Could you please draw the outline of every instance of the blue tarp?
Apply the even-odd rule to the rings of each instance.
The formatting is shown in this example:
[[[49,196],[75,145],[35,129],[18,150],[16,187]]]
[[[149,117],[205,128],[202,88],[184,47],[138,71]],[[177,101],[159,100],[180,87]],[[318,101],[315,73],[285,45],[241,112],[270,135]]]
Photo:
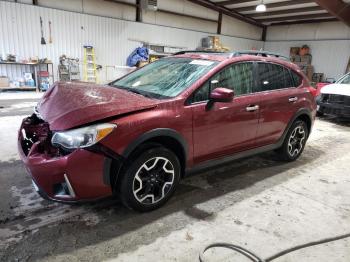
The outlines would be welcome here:
[[[149,52],[147,48],[145,47],[138,47],[128,56],[127,61],[127,65],[131,67],[136,66],[137,62],[142,61],[147,61],[149,57]]]

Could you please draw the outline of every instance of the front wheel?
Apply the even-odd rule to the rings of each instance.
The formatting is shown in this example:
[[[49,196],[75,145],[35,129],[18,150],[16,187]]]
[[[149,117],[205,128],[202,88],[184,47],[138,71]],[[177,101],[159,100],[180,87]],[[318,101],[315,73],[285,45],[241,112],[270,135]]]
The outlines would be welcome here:
[[[277,150],[277,152],[282,160],[289,161],[293,161],[297,159],[301,154],[303,151],[309,134],[307,126],[305,122],[301,120],[296,120],[292,125],[288,131],[282,146],[281,148]]]
[[[130,159],[129,163],[122,175],[119,187],[119,191],[120,197],[124,205],[137,211],[144,212],[156,209],[166,203],[174,192],[179,182],[181,169],[180,163],[176,155],[171,151],[163,147],[157,147],[146,150],[134,158]]]

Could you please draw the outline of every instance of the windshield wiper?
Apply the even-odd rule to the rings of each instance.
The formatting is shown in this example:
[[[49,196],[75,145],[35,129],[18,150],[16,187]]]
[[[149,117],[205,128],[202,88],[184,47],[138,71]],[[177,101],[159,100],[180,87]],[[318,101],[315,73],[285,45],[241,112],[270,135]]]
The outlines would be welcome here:
[[[149,98],[153,98],[154,97],[145,92],[143,92],[139,90],[132,88],[123,87],[122,89],[124,89],[131,92],[144,96]]]

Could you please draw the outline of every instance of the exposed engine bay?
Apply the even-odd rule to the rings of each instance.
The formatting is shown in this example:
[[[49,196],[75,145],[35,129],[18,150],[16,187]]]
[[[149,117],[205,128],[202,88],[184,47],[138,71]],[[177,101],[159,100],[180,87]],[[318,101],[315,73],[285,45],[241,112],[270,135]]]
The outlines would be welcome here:
[[[46,154],[52,156],[61,156],[60,151],[58,148],[51,146],[51,141],[52,133],[49,127],[49,124],[43,120],[39,118],[34,114],[32,116],[28,117],[23,120],[20,132],[22,149],[25,155],[27,156],[32,148],[34,144],[37,144],[37,149],[38,153]]]

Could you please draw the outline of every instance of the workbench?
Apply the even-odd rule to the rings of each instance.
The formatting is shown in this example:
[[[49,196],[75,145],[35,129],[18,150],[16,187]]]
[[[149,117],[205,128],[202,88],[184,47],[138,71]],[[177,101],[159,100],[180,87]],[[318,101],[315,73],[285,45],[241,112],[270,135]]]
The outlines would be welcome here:
[[[39,90],[40,76],[38,76],[38,72],[41,71],[42,66],[46,66],[46,71],[50,72],[49,73],[49,77],[52,78],[52,83],[54,83],[54,75],[53,64],[52,62],[44,63],[36,63],[26,62],[28,63],[20,62],[16,62],[0,61],[0,65],[21,66],[19,67],[29,66],[30,68],[30,72],[35,74],[34,75],[35,86],[37,93]],[[49,68],[51,68],[51,74],[49,69]]]

